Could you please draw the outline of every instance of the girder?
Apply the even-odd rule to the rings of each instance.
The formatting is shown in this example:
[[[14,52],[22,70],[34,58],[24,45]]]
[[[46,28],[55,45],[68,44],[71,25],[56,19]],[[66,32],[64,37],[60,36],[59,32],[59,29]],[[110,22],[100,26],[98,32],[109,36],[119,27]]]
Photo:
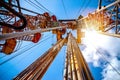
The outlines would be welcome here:
[[[109,30],[113,30],[112,33],[115,34],[119,34],[120,32],[120,28],[119,30],[120,26],[119,28],[120,24],[120,19],[119,21],[120,14],[120,10],[119,12],[120,6],[120,0],[116,0],[116,1],[104,7],[100,7],[102,8],[96,10],[95,12],[87,14],[89,15],[83,18],[78,20],[78,25],[83,26],[81,27],[87,30],[91,30],[92,32],[92,30],[96,31],[107,32],[109,34],[108,30],[109,32]]]
[[[66,28],[66,26],[62,27],[58,27],[50,28],[43,29],[39,29],[28,31],[22,32],[10,33],[6,34],[8,33],[4,34],[1,35],[0,33],[0,40],[2,40],[14,38],[23,36],[37,33],[40,33],[53,30],[56,29]]]

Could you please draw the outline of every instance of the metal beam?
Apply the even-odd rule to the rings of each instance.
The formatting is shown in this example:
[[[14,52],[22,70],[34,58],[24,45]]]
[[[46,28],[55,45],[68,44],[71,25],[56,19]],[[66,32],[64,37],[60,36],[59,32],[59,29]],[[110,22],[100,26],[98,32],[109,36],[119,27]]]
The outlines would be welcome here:
[[[76,19],[64,19],[62,20],[57,20],[60,22],[67,22],[72,21],[76,21]]]
[[[28,9],[21,7],[20,6],[21,9],[32,13],[41,15],[43,15],[39,13]],[[12,6],[18,8],[18,6],[12,4]]]
[[[29,31],[19,32],[12,33],[0,34],[0,40],[4,40],[14,38],[23,36],[28,35],[35,34],[36,33],[40,33],[53,30],[55,29],[66,28],[66,26],[61,26],[63,27],[56,27],[43,29],[38,29]]]
[[[66,55],[67,53],[66,60],[67,62],[65,64],[64,76],[64,80],[93,80],[92,74],[91,74],[87,64],[80,50],[78,44],[77,46],[77,41],[76,40],[72,35],[70,32],[68,39],[67,48],[67,50]]]
[[[117,35],[118,31],[118,14],[119,8],[118,10],[118,5],[116,5],[116,17],[115,15],[116,19],[115,24],[116,30],[115,32]]]
[[[102,0],[99,0],[98,7],[98,9],[101,9],[102,4]]]
[[[109,36],[120,38],[120,35],[119,34],[115,34],[102,32],[98,32],[98,33]]]
[[[13,79],[16,80],[29,80],[27,79],[32,80],[41,80],[42,77],[45,73],[49,67],[50,65],[53,61],[60,50],[64,44],[66,40],[66,38],[64,39],[59,41],[51,48],[40,57],[34,62],[23,71]]]
[[[120,0],[118,0],[114,2],[103,8],[96,11],[96,13],[98,13],[106,9],[119,3],[120,3]],[[86,19],[88,16],[87,16],[83,18],[78,20],[79,21]],[[91,13],[94,14],[95,14],[95,12]]]

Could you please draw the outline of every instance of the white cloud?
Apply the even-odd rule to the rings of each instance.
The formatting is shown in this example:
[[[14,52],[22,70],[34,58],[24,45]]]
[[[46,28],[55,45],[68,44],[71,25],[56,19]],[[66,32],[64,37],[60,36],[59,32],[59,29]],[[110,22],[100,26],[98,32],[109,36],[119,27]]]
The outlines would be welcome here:
[[[96,37],[92,37],[92,34],[89,39],[90,39],[92,40],[89,40],[93,42],[86,42],[84,43],[88,46],[82,51],[83,53],[83,55],[88,63],[90,62],[93,63],[94,68],[95,67],[101,67],[103,68],[102,75],[103,79],[101,80],[120,80],[120,75],[118,73],[120,73],[120,60],[118,60],[118,57],[120,57],[120,39],[118,38],[110,37],[102,35],[99,36],[98,34],[97,39],[92,39],[95,38]],[[117,73],[111,66],[111,65],[119,72]],[[98,51],[97,52],[95,48],[97,48]],[[108,63],[109,61],[110,63],[110,64]],[[106,60],[107,58],[107,62]]]
[[[97,54],[96,50],[92,47],[88,45],[87,46],[82,52],[83,52],[83,55],[88,63],[92,62],[95,67],[99,67],[100,65],[100,61],[101,57],[98,55]]]
[[[103,75],[103,79],[101,80],[120,80],[120,61],[118,60],[114,57],[111,61],[110,61],[112,65],[116,70],[114,70],[108,63],[106,66],[103,70],[102,75]],[[116,72],[117,69],[118,72]]]

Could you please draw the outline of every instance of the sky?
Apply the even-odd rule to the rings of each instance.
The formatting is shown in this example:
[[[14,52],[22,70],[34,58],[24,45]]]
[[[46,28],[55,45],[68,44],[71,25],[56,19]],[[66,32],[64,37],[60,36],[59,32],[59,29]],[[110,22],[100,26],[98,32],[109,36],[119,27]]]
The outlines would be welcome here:
[[[89,13],[87,12],[91,12],[95,11],[96,7],[97,9],[98,4],[98,0],[87,0],[89,1],[85,0],[36,0],[38,1],[46,8],[52,12],[53,14],[50,13],[51,15],[55,14],[56,15],[58,19],[72,19],[77,18],[80,14],[85,16]],[[39,13],[44,13],[45,11],[40,9],[39,7],[36,8],[35,6],[34,8],[35,4],[33,7],[33,3],[31,6],[31,2],[29,0],[21,0],[21,6],[22,6],[28,9],[35,9],[33,10]],[[35,3],[37,2],[35,1],[34,1],[30,0]],[[29,1],[29,3],[27,2]]]
[[[118,38],[111,37],[102,35],[95,33],[86,33],[87,38],[83,38],[83,44],[79,45],[84,57],[88,64],[93,76],[95,80],[119,80],[120,78],[120,74],[119,76],[120,70],[120,47],[119,42],[120,44],[120,39]],[[16,52],[10,55],[6,55],[2,53],[0,55],[0,80],[10,80],[13,78],[28,66],[44,53],[46,51],[56,42],[56,38],[55,35],[50,32],[46,32],[41,34],[43,35],[39,42],[35,44],[31,42],[23,42],[20,49]],[[45,7],[50,11],[50,15],[56,14],[54,15],[56,15],[58,19],[75,19],[80,15],[87,16],[88,13],[96,10],[98,6],[98,0],[42,0],[37,0],[38,1]],[[66,46],[64,46],[59,53],[51,65],[48,70],[43,77],[42,80],[62,80],[63,78],[63,73],[65,56]],[[40,9],[39,7],[34,7],[35,5],[34,6],[29,4],[30,3],[30,0],[25,0],[20,0],[20,5],[25,8],[35,11],[41,14],[42,14],[46,11]],[[110,3],[111,2],[106,2],[110,0],[104,0],[102,5],[106,5]],[[36,14],[29,13],[25,11],[21,11],[25,14],[36,15]],[[72,31],[73,35],[76,36],[76,31]],[[37,4],[35,1],[31,0],[31,1]],[[63,1],[64,5],[63,6],[62,2]],[[5,61],[9,59],[11,60],[7,61]],[[58,65],[60,66],[55,66]],[[115,71],[117,70],[118,72]],[[66,13],[65,11],[66,9]],[[112,68],[111,66],[112,64]]]

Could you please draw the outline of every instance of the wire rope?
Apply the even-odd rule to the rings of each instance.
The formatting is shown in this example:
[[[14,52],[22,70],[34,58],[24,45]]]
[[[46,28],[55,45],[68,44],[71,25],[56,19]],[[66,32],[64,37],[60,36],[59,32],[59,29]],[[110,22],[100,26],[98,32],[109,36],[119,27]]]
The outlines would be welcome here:
[[[60,0],[62,1],[62,3],[65,13],[66,17],[69,18],[67,13],[65,5],[63,1],[64,0]]]
[[[35,2],[45,9],[47,11],[52,14],[55,14],[49,10],[40,3],[39,1],[35,0]]]
[[[27,50],[28,49],[26,47],[34,45],[35,44],[31,43],[29,44],[28,44],[22,47],[17,50],[14,51],[14,53],[22,49],[23,49]],[[3,55],[5,56],[1,56],[0,59],[1,59],[7,56],[8,55]],[[49,35],[47,35],[42,38],[46,38],[47,36],[51,36]],[[25,49],[25,48],[26,48],[26,49]]]
[[[36,4],[30,1],[30,2],[26,0],[25,0],[27,3],[39,10],[40,8],[43,12],[44,10],[42,8],[38,7],[37,6]]]
[[[83,0],[83,3],[76,14],[76,17],[79,16],[79,15],[82,10],[82,6],[84,6],[86,0]]]
[[[84,11],[86,11],[87,8],[88,8],[89,5],[91,4],[91,0],[88,0],[87,3],[85,2],[85,0],[83,1],[83,5],[82,6],[84,7],[79,9],[79,10],[76,15],[79,17],[79,14],[81,14],[84,13]],[[85,4],[86,3],[86,4]],[[78,15],[77,15],[78,14]]]
[[[35,44],[31,43],[29,44],[28,44],[22,47],[17,50],[14,51],[14,53],[18,51],[23,49],[26,50],[27,50],[28,45],[29,46],[33,46]],[[7,56],[8,55],[5,55],[1,57],[0,58],[1,59]],[[45,38],[51,35],[47,35],[42,37]]]
[[[120,72],[111,64],[113,63],[110,63],[108,59],[102,54],[104,53],[102,53],[98,50],[95,48],[96,50],[99,54],[99,56],[100,54],[105,61],[106,59],[106,61],[113,69],[120,77]]]
[[[36,3],[48,12],[52,15],[56,15],[44,6],[37,0],[35,0]],[[60,18],[58,16],[55,17]]]
[[[31,54],[32,53],[29,53],[24,56],[18,61],[17,60],[17,64],[18,64],[27,56]],[[46,43],[49,41],[46,41],[45,44],[41,45],[44,46],[49,43]],[[42,48],[41,51],[42,52],[44,52]],[[40,44],[39,43],[39,45],[40,45]]]
[[[26,50],[18,53],[18,54],[15,55],[4,61],[0,63],[0,65],[1,65],[9,61],[22,54],[34,47],[45,41],[51,37],[51,36],[43,40],[37,44],[32,46]]]
[[[33,11],[23,7],[20,7],[22,11],[23,10],[29,12],[36,14],[42,15],[40,13]],[[12,4],[12,6],[18,8],[18,6]],[[31,3],[30,5],[32,5]],[[27,2],[27,1],[26,0],[26,2]]]
[[[45,10],[33,2],[34,1],[29,0],[31,3],[40,9],[44,11],[45,11]]]
[[[7,56],[5,55],[4,55],[0,57],[1,60],[3,58]]]
[[[0,64],[1,65],[7,62],[20,55],[34,47],[38,45],[42,42],[46,41],[49,37],[45,40],[44,40],[37,44],[30,47],[26,50],[26,49],[23,51],[18,53],[20,54],[17,54],[6,60],[1,63]]]
[[[107,63],[112,67],[114,71],[116,71],[117,74],[120,75],[120,73],[109,61],[102,53],[103,52],[98,51],[96,47],[89,43],[97,52],[97,54],[101,56],[104,60],[106,60]]]
[[[87,4],[84,6],[86,7],[82,12],[81,14],[87,9],[91,2],[91,0],[89,0]]]

